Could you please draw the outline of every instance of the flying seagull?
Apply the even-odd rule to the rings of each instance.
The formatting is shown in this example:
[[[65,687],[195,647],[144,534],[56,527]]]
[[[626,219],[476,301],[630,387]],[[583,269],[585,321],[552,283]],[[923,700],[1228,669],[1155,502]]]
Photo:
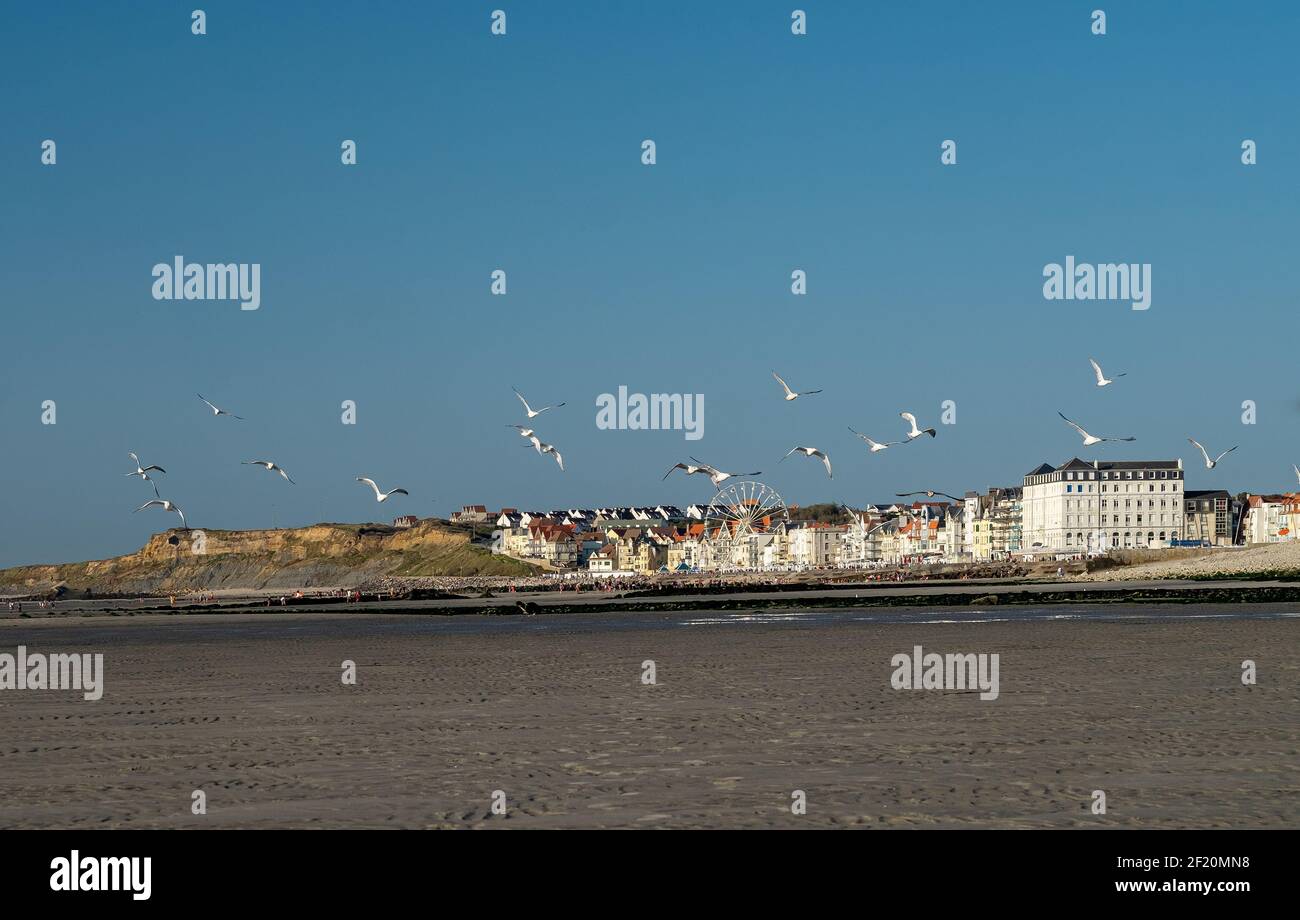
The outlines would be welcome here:
[[[264,467],[267,471],[277,472],[287,481],[292,484],[294,483],[285,470],[277,464],[271,461],[262,460],[241,461],[242,465],[258,465]]]
[[[961,502],[965,501],[947,493],[939,492],[932,490],[919,491],[906,493],[896,493],[896,497],[910,497],[920,495],[924,495],[930,498],[939,496],[945,497],[957,502]]]
[[[537,442],[535,446],[539,454],[550,454],[554,456],[561,471],[564,471],[564,464],[562,456],[553,445],[538,441],[534,436],[533,440]]]
[[[189,529],[183,513],[179,507],[175,505],[169,500],[155,499],[147,502],[138,508],[133,513],[138,512],[152,506],[158,506],[169,512],[174,512],[179,515],[183,528],[187,530]]]
[[[1121,441],[1128,442],[1135,441],[1136,437],[1125,437],[1121,438],[1111,437],[1097,437],[1090,434],[1077,424],[1066,417],[1058,411],[1058,414],[1074,429],[1083,436],[1083,445],[1088,446],[1107,441]]]
[[[1221,453],[1213,459],[1210,458],[1206,450],[1200,443],[1189,437],[1189,442],[1199,449],[1203,456],[1205,463],[1207,469],[1211,470],[1215,468],[1220,460],[1227,454],[1238,448],[1235,446]]]
[[[1089,362],[1093,369],[1096,376],[1096,386],[1100,387],[1104,387],[1116,381],[1105,378],[1102,369],[1095,359],[1090,357]],[[1116,378],[1126,376],[1126,373],[1119,373],[1115,375]]]
[[[781,462],[797,451],[802,453],[808,457],[816,457],[821,459],[825,467],[828,474],[828,478],[833,478],[831,463],[828,456],[818,448],[812,447],[797,446],[793,448],[783,457]]]
[[[535,433],[534,429],[516,425],[508,425],[505,427],[510,427],[516,429],[521,436],[525,438],[532,438]]]
[[[822,392],[819,388],[818,390],[795,392],[789,387],[783,378],[782,378],[773,370],[772,375],[780,384],[785,392],[784,400],[788,401],[792,401],[796,399],[800,396],[812,395]]]
[[[690,465],[679,462],[670,468],[662,479],[666,479],[674,470],[679,469],[685,470],[687,475],[702,473],[709,477],[715,488],[719,488],[723,482],[728,479],[743,476],[752,476],[761,475],[761,471],[742,473],[724,472],[702,462],[693,456],[689,458],[694,461],[696,465]]]
[[[382,492],[373,479],[362,477],[357,477],[356,481],[366,483],[374,490],[377,502],[381,503],[385,501],[391,496],[396,494],[409,495],[408,491],[401,488],[393,489],[388,492]]]
[[[911,413],[905,411],[900,413],[901,417],[910,424],[910,430],[907,435],[907,440],[910,441],[924,434],[929,434],[932,438],[936,436],[936,431],[933,427],[922,429],[918,428],[916,417]]]
[[[160,473],[165,473],[166,470],[152,464],[145,466],[140,466],[140,460],[138,456],[135,456],[135,451],[127,451],[126,456],[135,461],[135,469],[129,473],[123,473],[122,476],[137,476],[143,479],[147,482],[153,482],[149,475],[149,470],[156,470]]]
[[[550,406],[546,406],[540,409],[535,410],[531,408],[524,396],[516,389],[513,388],[516,395],[523,405],[526,411],[528,419],[532,419],[549,409],[565,406],[564,402]]]
[[[207,400],[199,394],[195,394],[212,409],[214,416],[220,416],[225,415],[236,419],[243,420],[243,418],[223,409],[219,408]]]
[[[905,441],[883,442],[877,442],[865,435],[853,429],[849,426],[849,430],[868,445],[871,452],[878,452],[887,449],[891,446],[908,443]]]

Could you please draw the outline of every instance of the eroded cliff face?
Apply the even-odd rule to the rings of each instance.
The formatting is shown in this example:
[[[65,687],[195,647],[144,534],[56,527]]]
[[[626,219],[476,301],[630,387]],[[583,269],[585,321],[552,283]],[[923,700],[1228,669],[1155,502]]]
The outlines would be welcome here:
[[[379,525],[322,524],[296,529],[251,531],[191,530],[172,529],[155,535],[136,553],[104,560],[68,564],[27,566],[0,571],[0,592],[45,591],[62,584],[73,593],[151,593],[224,588],[299,588],[355,585],[377,575],[527,575],[537,571],[526,564],[500,556],[470,542],[468,534],[430,519],[406,530]]]

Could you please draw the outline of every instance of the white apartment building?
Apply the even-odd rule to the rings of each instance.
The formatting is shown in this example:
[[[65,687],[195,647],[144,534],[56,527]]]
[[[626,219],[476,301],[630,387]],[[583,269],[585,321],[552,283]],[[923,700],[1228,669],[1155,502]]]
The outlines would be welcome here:
[[[1181,460],[1116,461],[1085,461],[1075,458],[1056,468],[1045,463],[1024,476],[1021,549],[1052,550],[1063,553],[1102,552],[1112,548],[1167,547],[1171,540],[1183,539],[1184,480]]]
[[[847,528],[837,526],[817,525],[791,527],[787,532],[787,556],[792,565],[825,566],[834,564],[838,558],[840,541]]]

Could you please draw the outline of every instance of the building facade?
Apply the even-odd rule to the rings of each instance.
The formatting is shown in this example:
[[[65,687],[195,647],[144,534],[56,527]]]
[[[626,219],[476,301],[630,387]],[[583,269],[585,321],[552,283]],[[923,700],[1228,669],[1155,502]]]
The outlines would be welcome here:
[[[1021,551],[1052,551],[1063,554],[1081,554],[1119,548],[1169,547],[1171,541],[1184,539],[1184,480],[1181,460],[1112,461],[1085,461],[1075,458],[1056,468],[1045,463],[1023,477]]]

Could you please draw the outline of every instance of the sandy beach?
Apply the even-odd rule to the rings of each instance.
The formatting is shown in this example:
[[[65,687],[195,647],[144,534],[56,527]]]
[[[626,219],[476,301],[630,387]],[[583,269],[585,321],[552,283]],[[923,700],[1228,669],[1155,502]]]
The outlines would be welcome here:
[[[293,614],[0,621],[0,650],[103,652],[106,692],[97,702],[70,691],[0,691],[0,825],[7,828],[426,827],[868,827],[1291,827],[1300,821],[1300,626],[1288,605],[1182,606],[1145,618],[1143,610],[1059,610],[1061,620],[939,609],[890,621],[888,613],[699,613],[517,617]],[[890,658],[919,644],[927,651],[999,654],[1000,698],[982,702],[977,692],[892,690]],[[1257,662],[1258,685],[1242,686],[1241,661]],[[807,792],[807,814],[791,814],[792,791]],[[355,687],[339,679],[345,658],[358,665]],[[1091,814],[1091,793],[1106,791],[1107,814]],[[194,789],[207,795],[207,815],[190,813]],[[494,790],[506,793],[506,816],[489,811]],[[657,684],[640,682],[645,660],[655,661]]]

